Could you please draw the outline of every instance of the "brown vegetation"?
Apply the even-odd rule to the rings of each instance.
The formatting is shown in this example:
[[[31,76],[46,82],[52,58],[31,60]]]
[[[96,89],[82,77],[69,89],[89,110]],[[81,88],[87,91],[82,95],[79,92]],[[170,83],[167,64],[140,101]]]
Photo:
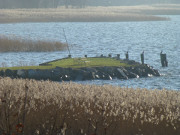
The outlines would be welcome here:
[[[106,85],[107,86],[84,85],[72,83],[61,83],[46,81],[41,81],[5,78],[0,78],[0,134],[11,135],[19,135],[23,134],[28,135],[61,135],[59,134],[68,135],[111,135],[136,135],[134,134],[142,135],[180,135],[180,92],[171,90],[153,90],[141,89],[123,88]]]
[[[0,9],[0,23],[22,22],[109,22],[128,21],[154,21],[167,20],[167,18],[163,17],[156,16],[154,15],[165,14],[163,15],[170,14],[180,14],[180,5],[176,4],[177,5],[170,4],[168,5],[154,5],[132,6],[121,6],[97,7],[75,8],[71,8],[59,7],[56,9],[51,8],[47,9]]]
[[[22,38],[13,37],[1,36],[0,34],[0,52],[39,52],[56,51],[60,51],[66,49],[66,44],[65,44],[58,42],[51,41],[47,41],[37,40],[39,41],[28,40],[20,39]]]

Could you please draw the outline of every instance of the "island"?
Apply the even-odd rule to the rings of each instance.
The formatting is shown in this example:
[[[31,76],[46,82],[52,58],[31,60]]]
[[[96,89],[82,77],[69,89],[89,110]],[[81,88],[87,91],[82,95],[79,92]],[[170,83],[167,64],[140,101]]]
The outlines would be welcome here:
[[[125,59],[120,59],[117,55],[117,57],[106,56],[94,57],[88,57],[86,56],[82,58],[73,58],[69,57],[55,60],[40,64],[37,66],[30,66],[12,67],[0,68],[0,76],[3,77],[19,78],[30,79],[42,80],[63,81],[77,81],[92,80],[96,79],[111,80],[115,78],[120,79],[124,79],[137,78],[153,76],[160,76],[160,75],[159,71],[155,69],[151,66],[147,64],[142,64],[133,60]]]

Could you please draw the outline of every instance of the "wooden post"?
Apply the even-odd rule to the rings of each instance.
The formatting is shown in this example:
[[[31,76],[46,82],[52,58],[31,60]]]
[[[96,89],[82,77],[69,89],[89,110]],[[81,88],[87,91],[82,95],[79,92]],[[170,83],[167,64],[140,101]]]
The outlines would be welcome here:
[[[161,64],[163,68],[164,66],[164,64],[162,50],[160,54]]]
[[[144,64],[144,50],[141,54],[141,63]]]
[[[71,55],[68,55],[68,58],[71,58]]]
[[[167,57],[166,59],[166,54],[163,54],[161,50],[160,56],[161,60],[161,63],[162,67],[167,67],[168,66]]]
[[[165,66],[168,67],[168,63],[166,55],[165,56]]]
[[[126,56],[126,60],[129,60],[129,57],[128,50],[125,55]]]
[[[117,54],[117,58],[120,59],[120,54]]]

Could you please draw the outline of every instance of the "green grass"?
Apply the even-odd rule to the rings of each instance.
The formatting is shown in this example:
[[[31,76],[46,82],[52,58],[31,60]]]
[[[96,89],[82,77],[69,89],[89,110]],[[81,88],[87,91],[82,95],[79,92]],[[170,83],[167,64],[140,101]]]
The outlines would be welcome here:
[[[19,66],[15,67],[1,67],[0,70],[4,70],[8,69],[12,70],[25,69],[51,69],[54,67],[50,66]]]
[[[48,63],[53,65],[51,66],[54,66],[55,68],[55,66],[67,68],[71,67],[72,68],[90,67],[95,67],[110,66],[130,66],[125,63],[122,63],[122,61],[111,58],[69,58],[67,59],[61,60],[53,62]]]
[[[91,67],[95,67],[112,66],[124,66],[122,67],[133,66],[128,64],[127,64],[122,61],[123,60],[118,60],[111,58],[66,58],[68,59],[63,59],[56,61],[47,63],[50,65],[44,66],[45,65],[41,66],[28,66],[12,67],[6,67],[0,68],[0,70],[11,69],[11,70],[26,69],[51,69],[56,67],[69,68],[74,68]]]

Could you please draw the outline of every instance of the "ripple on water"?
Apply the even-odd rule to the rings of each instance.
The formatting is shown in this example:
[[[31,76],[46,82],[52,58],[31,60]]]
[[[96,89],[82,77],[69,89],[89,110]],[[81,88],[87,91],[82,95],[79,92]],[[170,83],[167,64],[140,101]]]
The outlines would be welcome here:
[[[62,29],[64,28],[65,30],[68,42],[70,45],[71,52],[73,57],[81,57],[86,54],[89,56],[96,56],[101,54],[108,55],[110,52],[112,55],[121,54],[120,58],[125,58],[125,52],[129,50],[129,55],[130,59],[135,60],[140,62],[140,54],[144,49],[145,53],[145,63],[152,65],[155,68],[159,69],[162,77],[155,77],[136,79],[124,80],[120,80],[114,79],[109,81],[99,80],[80,82],[81,83],[88,83],[101,85],[105,84],[109,84],[121,86],[126,87],[135,87],[155,89],[161,89],[163,88],[179,90],[180,88],[180,63],[179,59],[180,53],[180,16],[167,16],[171,18],[171,21],[145,22],[110,22],[106,23],[102,22],[98,23],[27,23],[5,24],[0,24],[0,34],[5,35],[14,35],[19,36],[23,38],[30,38],[36,40],[42,39],[43,40],[54,40],[58,41],[65,42],[65,40]],[[0,53],[0,64],[4,63],[8,66],[13,66],[22,62],[29,63],[35,65],[48,61],[65,57],[68,55],[68,51],[64,51],[60,52],[46,52],[38,53],[34,52],[30,53],[22,53],[24,52],[16,53]],[[160,56],[159,54],[161,50],[166,53],[169,64],[169,68],[161,68],[160,61]]]

